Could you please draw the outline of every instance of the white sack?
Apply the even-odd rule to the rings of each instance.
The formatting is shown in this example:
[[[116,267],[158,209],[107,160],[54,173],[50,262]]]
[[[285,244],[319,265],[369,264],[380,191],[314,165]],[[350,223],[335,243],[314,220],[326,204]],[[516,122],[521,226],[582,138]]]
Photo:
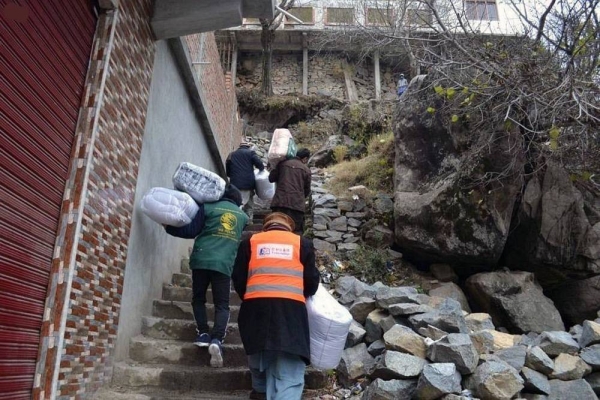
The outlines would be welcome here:
[[[296,156],[296,145],[292,136],[288,129],[280,128],[282,129],[275,129],[268,152],[267,157],[271,168],[275,168],[278,163],[288,158],[292,158]]]
[[[350,312],[343,306],[327,291],[323,285],[319,284],[319,287],[314,296],[307,298],[306,304],[310,333],[310,346],[311,364],[314,368],[321,369],[332,369],[337,367],[340,361],[352,319]]]
[[[149,190],[145,196],[141,199],[141,210],[149,217],[157,223],[176,227],[180,227],[189,224],[199,211],[199,207],[192,197],[186,193],[166,188],[156,187]]]
[[[172,179],[175,188],[187,193],[195,200],[200,203],[214,202],[219,200],[224,194],[226,183],[219,175],[205,169],[186,162],[182,162],[177,169]]]
[[[255,181],[256,193],[258,197],[262,200],[271,200],[275,193],[275,183],[269,182],[269,173],[265,170],[261,171],[255,170]]]

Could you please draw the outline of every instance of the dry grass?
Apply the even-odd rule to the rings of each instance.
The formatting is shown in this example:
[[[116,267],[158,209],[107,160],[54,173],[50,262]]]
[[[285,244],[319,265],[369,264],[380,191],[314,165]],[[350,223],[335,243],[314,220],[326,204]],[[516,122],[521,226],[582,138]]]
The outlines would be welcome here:
[[[347,195],[349,186],[364,185],[369,191],[389,193],[393,193],[394,153],[394,147],[393,134],[388,134],[375,136],[369,141],[367,156],[363,158],[354,160],[344,161],[330,167],[326,170],[334,176],[328,183],[328,188],[334,195],[338,196]]]

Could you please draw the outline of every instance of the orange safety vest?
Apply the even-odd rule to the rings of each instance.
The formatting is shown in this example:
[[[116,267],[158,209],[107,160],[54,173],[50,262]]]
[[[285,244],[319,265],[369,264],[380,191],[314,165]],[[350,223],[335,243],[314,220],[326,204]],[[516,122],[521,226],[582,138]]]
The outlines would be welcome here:
[[[247,287],[243,300],[261,298],[279,298],[295,300],[305,304],[303,275],[304,268],[300,260],[300,236],[290,232],[272,230],[253,235],[250,240],[251,250],[251,259],[249,265]]]

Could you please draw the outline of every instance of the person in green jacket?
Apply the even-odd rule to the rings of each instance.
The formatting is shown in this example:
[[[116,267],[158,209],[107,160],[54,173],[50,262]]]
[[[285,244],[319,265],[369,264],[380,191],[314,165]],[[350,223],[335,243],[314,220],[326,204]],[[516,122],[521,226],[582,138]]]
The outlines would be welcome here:
[[[202,347],[208,347],[211,358],[210,364],[214,367],[223,367],[222,343],[225,336],[227,324],[229,320],[229,303],[231,275],[236,254],[243,230],[248,220],[248,216],[239,208],[242,203],[241,192],[233,185],[227,185],[224,194],[218,202],[199,204],[199,211],[191,223],[182,227],[166,226],[167,234],[182,238],[190,239],[195,238],[193,249],[190,258],[190,267],[192,271],[192,281],[193,293],[192,306],[197,328],[197,336],[193,344]],[[215,315],[212,329],[209,333],[206,309],[206,295],[209,284],[212,288]]]

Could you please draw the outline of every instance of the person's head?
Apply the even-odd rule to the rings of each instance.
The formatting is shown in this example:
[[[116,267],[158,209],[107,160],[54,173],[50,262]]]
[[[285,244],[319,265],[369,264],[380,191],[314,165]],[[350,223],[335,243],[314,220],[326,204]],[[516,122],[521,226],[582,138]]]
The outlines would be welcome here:
[[[240,144],[239,147],[242,148],[251,148],[253,144],[247,139],[243,139]]]
[[[284,213],[278,212],[273,212],[265,216],[263,223],[263,231],[274,230],[283,230],[293,232],[295,228],[295,224],[292,218]]]
[[[241,206],[242,204],[242,195],[240,191],[235,185],[231,184],[227,184],[225,188],[224,194],[222,195],[221,200],[230,200],[234,202],[237,206]]]
[[[400,78],[404,78],[404,74],[401,73],[400,76]]]
[[[308,149],[304,148],[298,150],[296,156],[298,158],[305,163],[307,163],[310,157],[310,152]]]

